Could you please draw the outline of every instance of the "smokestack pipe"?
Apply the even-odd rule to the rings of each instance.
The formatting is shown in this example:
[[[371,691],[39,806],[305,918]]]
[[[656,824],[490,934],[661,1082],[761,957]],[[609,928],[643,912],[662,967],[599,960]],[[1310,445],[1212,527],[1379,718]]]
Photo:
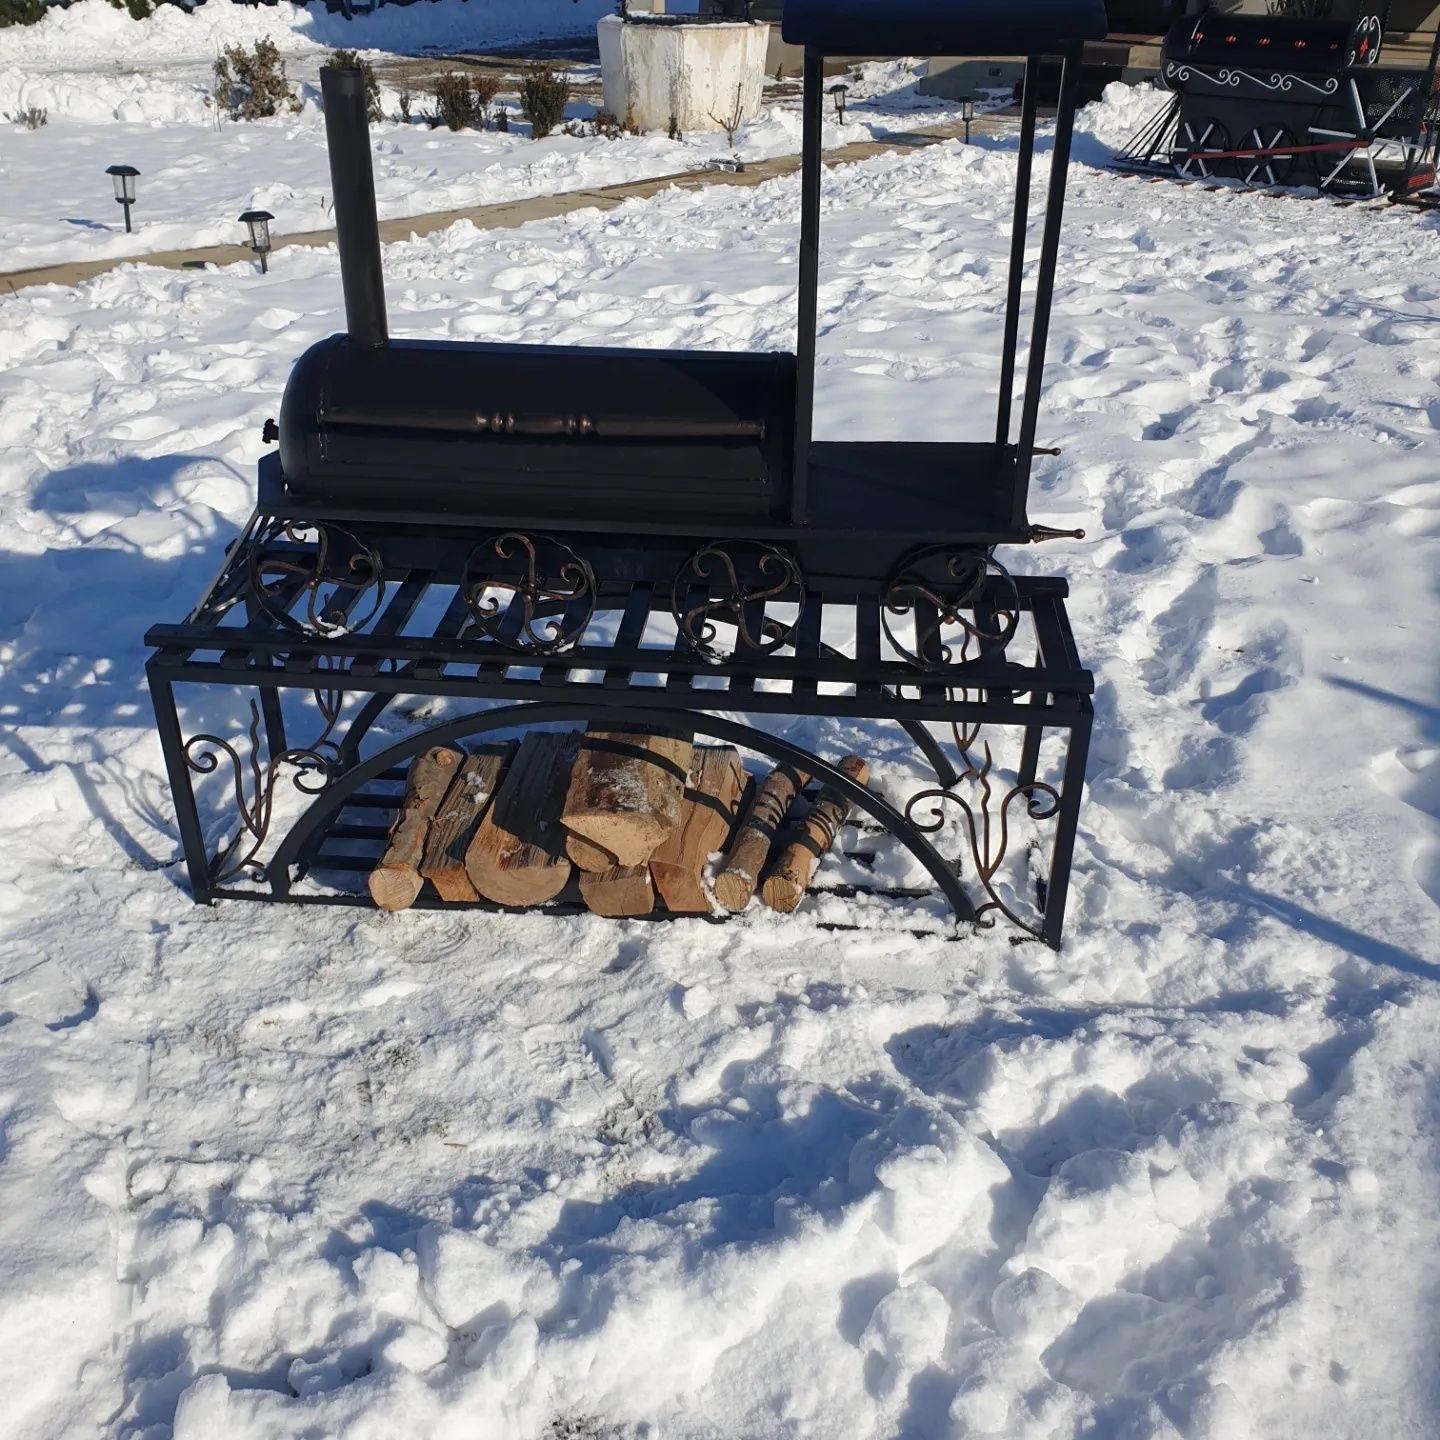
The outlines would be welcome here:
[[[364,80],[361,69],[324,67],[320,73],[334,203],[334,211],[349,339],[355,345],[374,349],[387,343],[388,331]]]

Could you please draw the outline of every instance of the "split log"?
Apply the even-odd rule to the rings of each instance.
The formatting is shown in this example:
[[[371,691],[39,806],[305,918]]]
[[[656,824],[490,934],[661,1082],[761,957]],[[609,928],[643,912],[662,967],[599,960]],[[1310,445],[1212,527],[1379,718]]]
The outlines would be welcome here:
[[[564,850],[564,835],[558,823],[559,806],[574,737],[567,733],[532,733],[525,737],[508,768],[493,801],[476,830],[465,855],[465,869],[477,893],[497,904],[519,907],[547,903],[562,891],[572,871]]]
[[[605,868],[643,865],[677,826],[694,747],[689,740],[634,732],[588,731],[581,741],[560,818],[566,830],[584,842],[568,854],[581,868],[595,866],[602,857],[613,857]]]
[[[611,918],[637,917],[650,914],[654,910],[655,890],[649,866],[643,864],[631,867],[616,867],[599,874],[582,872],[579,877],[579,891],[588,909],[596,914]]]
[[[713,879],[716,899],[732,912],[743,909],[754,893],[774,841],[792,801],[809,778],[791,766],[783,764],[776,767],[756,790],[724,863]]]
[[[571,832],[567,832],[565,838],[565,848],[568,857],[580,871],[592,874],[601,874],[618,867],[617,858],[607,850]]]
[[[369,890],[377,906],[388,911],[398,911],[411,907],[424,884],[419,870],[432,820],[447,791],[457,767],[463,759],[461,752],[445,747],[435,747],[415,757],[408,772],[405,794],[398,814],[390,832],[387,850],[369,878]]]
[[[713,904],[704,884],[704,872],[710,856],[727,848],[746,781],[739,754],[732,747],[697,747],[678,825],[651,857],[650,868],[655,885],[669,912],[680,914],[709,914]]]
[[[421,877],[430,881],[443,900],[451,903],[476,901],[480,898],[465,869],[465,856],[478,824],[495,795],[502,775],[517,747],[514,741],[502,745],[485,747],[468,755],[453,779],[433,818],[420,867]]]
[[[852,807],[850,800],[831,787],[825,787],[806,817],[799,823],[793,836],[778,848],[779,853],[761,885],[762,901],[771,908],[782,913],[792,913],[804,898],[819,862],[832,847],[840,829],[848,820]],[[868,785],[869,765],[862,757],[851,755],[840,761],[838,768],[858,784]]]

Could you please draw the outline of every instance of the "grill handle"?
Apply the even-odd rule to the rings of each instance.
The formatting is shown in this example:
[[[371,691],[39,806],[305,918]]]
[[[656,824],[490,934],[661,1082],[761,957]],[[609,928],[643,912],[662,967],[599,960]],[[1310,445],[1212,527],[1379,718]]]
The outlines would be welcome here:
[[[377,348],[387,344],[388,330],[363,72],[358,68],[322,67],[320,74],[333,193],[336,229],[349,340],[358,347]]]

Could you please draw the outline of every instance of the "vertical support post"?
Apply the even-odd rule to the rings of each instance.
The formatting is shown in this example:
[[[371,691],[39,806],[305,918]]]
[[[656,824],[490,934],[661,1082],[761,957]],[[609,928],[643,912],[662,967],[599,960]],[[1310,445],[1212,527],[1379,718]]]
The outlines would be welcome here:
[[[807,47],[804,62],[803,124],[801,192],[801,229],[799,255],[797,363],[794,453],[792,470],[791,521],[798,526],[805,523],[808,504],[808,470],[813,424],[817,338],[823,113],[823,55]]]
[[[1080,699],[1069,734],[1055,838],[1053,846],[1042,929],[1043,941],[1054,950],[1060,948],[1075,843],[1093,719],[1093,705],[1086,695]]]
[[[212,897],[208,861],[176,707],[172,682],[159,676],[156,670],[160,662],[152,661],[147,667],[147,676],[158,732],[176,814],[182,849],[193,899],[198,904],[208,904]]]
[[[388,330],[363,73],[359,69],[322,66],[320,72],[334,203],[334,213],[349,337],[353,344],[373,349],[387,343]]]
[[[1407,149],[1402,184],[1403,191],[1408,193],[1412,176],[1424,158],[1420,149],[1425,137],[1424,119],[1428,107],[1423,98],[1418,113],[1411,148]],[[1436,16],[1436,33],[1433,38],[1423,85],[1423,97],[1434,95],[1437,66],[1440,62],[1440,16]],[[1434,137],[1432,136],[1432,156],[1434,152]]]
[[[1017,518],[1022,518],[1035,439],[1051,313],[1068,166],[1070,157],[1081,50],[1077,45],[1063,56],[1054,145],[1048,188],[1031,339],[1027,360],[1027,378],[1020,425],[1017,462],[1026,483],[1017,487]]]
[[[1026,61],[1023,83],[1021,128],[1017,161],[1017,175],[1012,224],[1000,385],[997,412],[996,445],[1009,445],[1010,437],[1024,263],[1038,101],[1039,57],[1029,56]]]
[[[129,201],[122,201],[122,207],[124,216],[125,228],[127,234],[132,233],[131,210],[131,205]]]

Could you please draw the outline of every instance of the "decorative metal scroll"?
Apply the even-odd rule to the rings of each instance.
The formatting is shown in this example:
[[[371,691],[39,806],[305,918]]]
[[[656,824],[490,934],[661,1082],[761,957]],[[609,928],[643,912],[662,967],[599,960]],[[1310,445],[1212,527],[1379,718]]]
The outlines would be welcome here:
[[[1267,78],[1234,67],[1221,67],[1212,72],[1198,65],[1169,61],[1164,66],[1165,79],[1187,86],[1192,78],[1204,81],[1218,88],[1238,88],[1245,82],[1267,91],[1289,95],[1297,86],[1326,98],[1339,92],[1339,77],[1329,76],[1318,82],[1293,72],[1272,72]]]
[[[331,523],[289,519],[273,519],[266,522],[248,546],[247,602],[285,631],[330,638],[361,630],[377,615],[386,597],[381,555],[350,532]]]
[[[293,767],[292,783],[299,792],[312,796],[322,793],[341,771],[339,749],[332,737],[344,699],[339,691],[313,692],[325,723],[320,735],[308,748],[287,750],[261,763],[261,712],[257,701],[250,700],[249,753],[244,760],[234,744],[210,734],[195,736],[183,745],[187,767],[198,774],[212,774],[220,769],[222,756],[230,762],[235,803],[241,826],[230,845],[211,861],[211,882],[220,885],[240,875],[263,884],[268,878],[266,867],[255,858],[269,836],[276,787],[284,767]]]
[[[1012,805],[1023,796],[1030,819],[1041,822],[1054,818],[1060,807],[1060,793],[1052,786],[1039,780],[1017,785],[1006,792],[996,812],[992,816],[992,757],[988,741],[984,746],[984,762],[977,768],[973,763],[960,775],[956,786],[969,782],[978,783],[978,821],[975,807],[954,789],[931,788],[914,795],[906,805],[905,817],[921,834],[932,834],[944,828],[943,803],[954,803],[963,812],[971,858],[987,900],[976,908],[976,924],[983,928],[992,928],[995,922],[993,912],[998,912],[1019,929],[1037,940],[1043,938],[1040,927],[1023,919],[1000,898],[993,880],[1006,856],[1010,843],[1009,814]],[[922,822],[914,817],[918,806],[931,804],[930,821]]]
[[[672,608],[681,640],[692,650],[711,662],[724,662],[743,650],[753,655],[769,655],[792,641],[805,606],[804,576],[794,555],[776,546],[756,541],[713,542],[694,552],[677,573],[672,592]],[[787,622],[765,615],[765,607],[771,603],[795,605],[795,617]],[[728,652],[716,644],[719,623],[735,627],[735,646]],[[689,591],[704,587],[707,597],[697,604],[689,604]]]
[[[992,644],[1003,650],[1017,631],[1020,609],[1017,589],[1006,568],[985,551],[936,545],[919,548],[906,556],[888,582],[881,608],[881,622],[892,647],[910,663],[928,672],[941,672],[968,659],[970,640]],[[891,619],[915,615],[913,647],[899,638]],[[991,619],[982,621],[988,589],[997,577],[1006,598],[989,612]]]
[[[483,542],[469,555],[462,584],[465,603],[482,634],[510,649],[529,654],[551,655],[572,647],[581,639],[594,613],[597,593],[596,579],[589,563],[568,546],[550,536],[508,532]]]

